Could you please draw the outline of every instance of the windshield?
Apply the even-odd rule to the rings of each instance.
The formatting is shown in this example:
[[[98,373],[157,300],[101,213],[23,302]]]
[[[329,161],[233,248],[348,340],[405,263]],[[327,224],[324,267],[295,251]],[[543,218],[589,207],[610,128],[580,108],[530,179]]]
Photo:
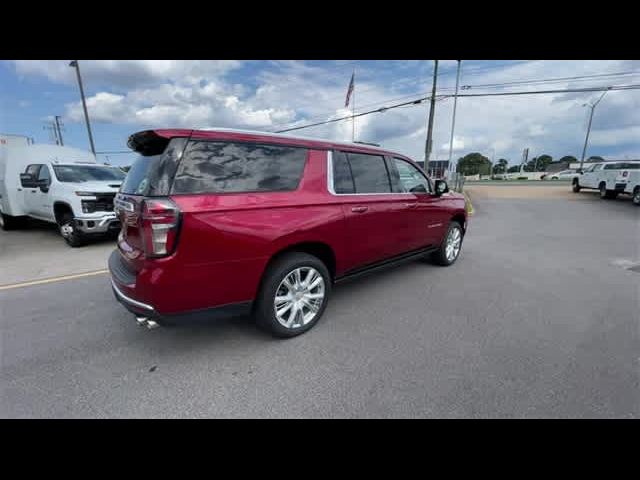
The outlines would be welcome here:
[[[59,165],[53,167],[57,179],[61,182],[67,182],[78,183],[94,181],[122,181],[126,175],[123,171],[118,168],[113,167],[86,165]]]

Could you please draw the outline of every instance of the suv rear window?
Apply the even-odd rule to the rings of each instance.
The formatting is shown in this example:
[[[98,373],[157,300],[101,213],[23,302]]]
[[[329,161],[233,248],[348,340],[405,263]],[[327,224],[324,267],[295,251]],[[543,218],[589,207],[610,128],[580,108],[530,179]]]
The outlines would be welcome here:
[[[156,196],[163,196],[169,194],[170,185],[176,172],[177,164],[183,153],[187,139],[185,138],[174,138],[168,142],[164,151],[156,151],[151,155],[141,155],[134,161],[123,182],[120,189],[121,193],[133,195]],[[161,148],[165,147],[164,143]]]
[[[209,141],[190,141],[178,167],[171,193],[178,194],[258,192],[256,191],[291,191],[298,187],[306,162],[308,150],[306,148],[248,143]]]

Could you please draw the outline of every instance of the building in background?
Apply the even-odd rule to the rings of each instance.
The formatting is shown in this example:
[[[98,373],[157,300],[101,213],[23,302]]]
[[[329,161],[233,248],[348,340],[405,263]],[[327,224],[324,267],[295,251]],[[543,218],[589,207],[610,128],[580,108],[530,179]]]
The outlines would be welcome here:
[[[0,133],[0,146],[7,146],[11,147],[18,146],[26,146],[30,145],[34,143],[33,138],[26,136],[22,135],[10,134],[4,134]]]

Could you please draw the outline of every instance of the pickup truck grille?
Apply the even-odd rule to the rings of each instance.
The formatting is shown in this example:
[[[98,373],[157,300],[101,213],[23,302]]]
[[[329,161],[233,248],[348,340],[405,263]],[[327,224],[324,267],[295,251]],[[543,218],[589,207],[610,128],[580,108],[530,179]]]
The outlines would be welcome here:
[[[102,193],[96,195],[96,200],[82,200],[83,213],[104,212],[110,212],[114,211],[114,203],[115,193]]]

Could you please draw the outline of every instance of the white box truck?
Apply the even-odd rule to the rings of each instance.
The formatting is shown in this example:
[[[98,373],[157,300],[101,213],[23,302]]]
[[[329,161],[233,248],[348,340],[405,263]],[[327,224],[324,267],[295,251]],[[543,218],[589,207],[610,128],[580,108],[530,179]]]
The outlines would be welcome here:
[[[95,156],[89,152],[65,146],[33,144],[26,146],[0,146],[0,228],[7,230],[19,228],[28,217],[56,224],[63,238],[72,247],[82,246],[92,236],[119,233],[120,225],[113,208],[113,201],[126,174],[120,168],[97,164]]]

